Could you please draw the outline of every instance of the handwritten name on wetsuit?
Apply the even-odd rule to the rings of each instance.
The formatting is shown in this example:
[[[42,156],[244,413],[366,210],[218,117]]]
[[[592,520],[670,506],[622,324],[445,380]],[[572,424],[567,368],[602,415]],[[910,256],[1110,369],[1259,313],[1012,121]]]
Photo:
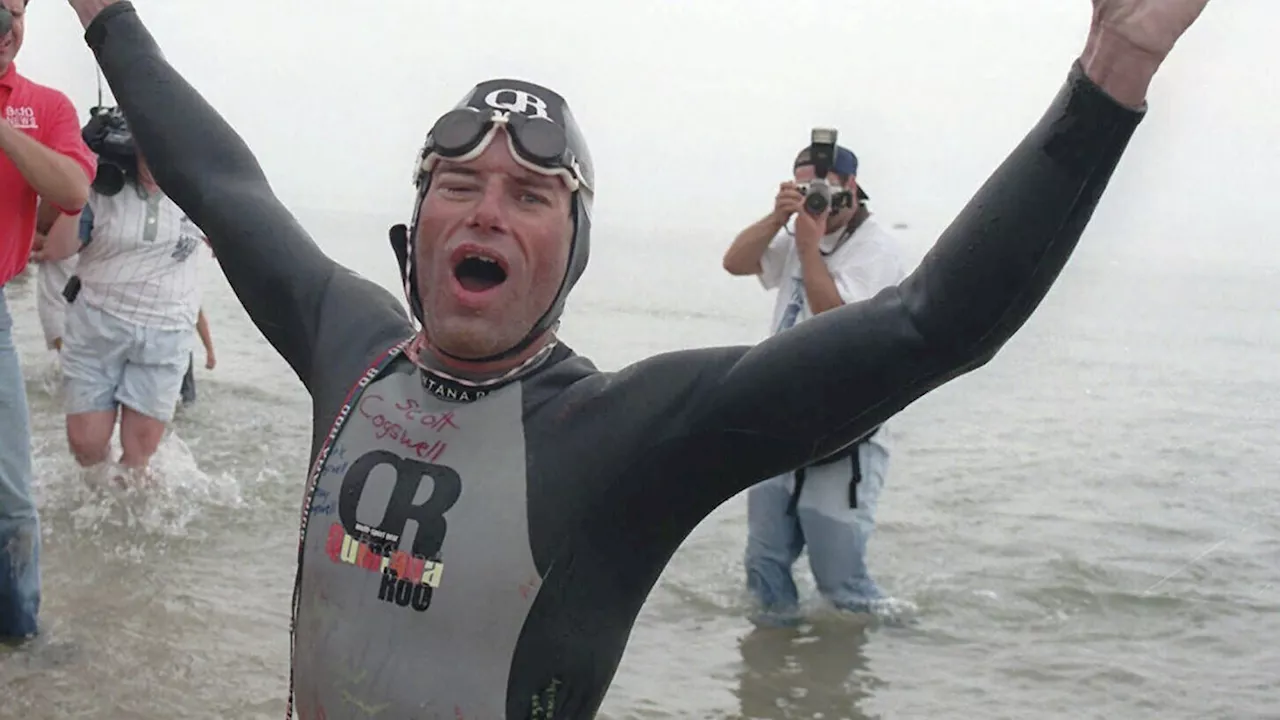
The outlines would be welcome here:
[[[424,411],[417,400],[408,399],[389,405],[383,396],[372,394],[361,399],[358,408],[359,414],[375,427],[375,437],[379,439],[389,438],[400,443],[403,447],[414,452],[420,458],[438,461],[448,446],[447,441],[422,439],[422,433],[430,432],[441,433],[447,430],[460,430],[453,411],[433,413]]]

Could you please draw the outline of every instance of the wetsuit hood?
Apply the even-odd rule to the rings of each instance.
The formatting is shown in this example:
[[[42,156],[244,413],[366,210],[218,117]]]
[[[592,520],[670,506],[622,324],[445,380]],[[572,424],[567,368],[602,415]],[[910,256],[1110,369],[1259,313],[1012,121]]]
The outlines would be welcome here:
[[[589,257],[592,202],[595,182],[593,165],[587,144],[564,98],[550,88],[516,79],[493,79],[479,83],[452,109],[471,108],[484,112],[498,111],[548,119],[564,131],[569,155],[574,158],[573,169],[581,181],[578,189],[573,192],[570,209],[574,224],[566,270],[554,299],[525,337],[511,348],[485,358],[457,358],[472,362],[490,362],[515,356],[527,349],[542,335],[557,324],[564,310],[568,295],[585,270]],[[425,320],[417,278],[415,244],[417,240],[419,213],[430,185],[431,173],[423,169],[432,147],[432,137],[429,133],[416,160],[413,181],[417,192],[410,225],[398,224],[390,229],[390,240],[399,264],[408,303],[415,319],[425,326]]]

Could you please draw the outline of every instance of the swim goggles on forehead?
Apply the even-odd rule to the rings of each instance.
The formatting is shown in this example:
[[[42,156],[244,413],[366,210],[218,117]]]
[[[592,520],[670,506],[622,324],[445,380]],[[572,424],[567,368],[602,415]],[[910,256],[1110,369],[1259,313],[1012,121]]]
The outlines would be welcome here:
[[[571,193],[581,189],[592,191],[571,149],[564,128],[548,119],[498,111],[485,112],[472,108],[458,108],[443,115],[434,125],[428,137],[418,169],[420,173],[430,173],[441,159],[457,162],[465,162],[475,159],[485,151],[500,128],[505,128],[508,146],[515,161],[530,171],[545,175],[562,177]]]

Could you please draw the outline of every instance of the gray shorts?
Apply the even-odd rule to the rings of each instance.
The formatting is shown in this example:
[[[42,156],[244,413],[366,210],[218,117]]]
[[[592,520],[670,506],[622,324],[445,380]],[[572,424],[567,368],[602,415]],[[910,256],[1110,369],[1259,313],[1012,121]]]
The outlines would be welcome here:
[[[194,325],[185,329],[160,329],[142,326],[119,319],[81,301],[72,303],[67,308],[63,349],[61,355],[65,411],[69,414],[114,410],[120,404],[165,423],[173,417],[196,336]]]

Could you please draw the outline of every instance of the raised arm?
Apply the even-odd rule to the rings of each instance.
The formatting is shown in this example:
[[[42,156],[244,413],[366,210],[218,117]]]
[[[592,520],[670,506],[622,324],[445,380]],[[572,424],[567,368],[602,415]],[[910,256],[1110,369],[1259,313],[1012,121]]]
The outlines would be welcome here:
[[[379,291],[363,283],[333,282],[338,266],[324,254],[274,194],[253,154],[234,130],[167,61],[129,2],[110,0],[72,0],[86,30],[85,37],[129,123],[135,139],[160,187],[204,231],[231,286],[257,327],[310,389],[314,383],[313,361],[336,362],[317,350],[320,318],[326,307],[349,305],[348,314],[381,311],[386,306],[372,307],[367,294]],[[347,337],[347,348],[360,348],[362,338]],[[365,327],[378,325],[366,318]]]
[[[746,275],[769,274],[771,269],[763,260],[770,251],[783,258],[786,254],[786,247],[773,241],[785,225],[789,217],[800,210],[803,203],[803,196],[792,181],[780,183],[773,211],[741,231],[727,250],[722,261],[723,268],[730,274],[740,276]],[[780,270],[781,262],[775,259],[774,265]],[[767,288],[769,284],[767,279],[762,278]]]
[[[694,391],[693,435],[732,471],[723,474],[735,487],[720,488],[725,497],[762,478],[838,451],[930,390],[989,361],[1038,306],[1073,251],[1145,109],[1145,90],[1157,66],[1113,46],[1098,48],[1097,25],[1083,59],[1073,65],[1067,80],[1043,117],[976,194],[914,272],[899,285],[885,289],[871,299],[832,310],[756,346],[735,359],[729,354],[712,361]],[[1128,11],[1141,6],[1137,16],[1158,31],[1164,9],[1187,12],[1186,23],[1170,34],[1168,47],[1194,19],[1207,0],[1128,0]]]

